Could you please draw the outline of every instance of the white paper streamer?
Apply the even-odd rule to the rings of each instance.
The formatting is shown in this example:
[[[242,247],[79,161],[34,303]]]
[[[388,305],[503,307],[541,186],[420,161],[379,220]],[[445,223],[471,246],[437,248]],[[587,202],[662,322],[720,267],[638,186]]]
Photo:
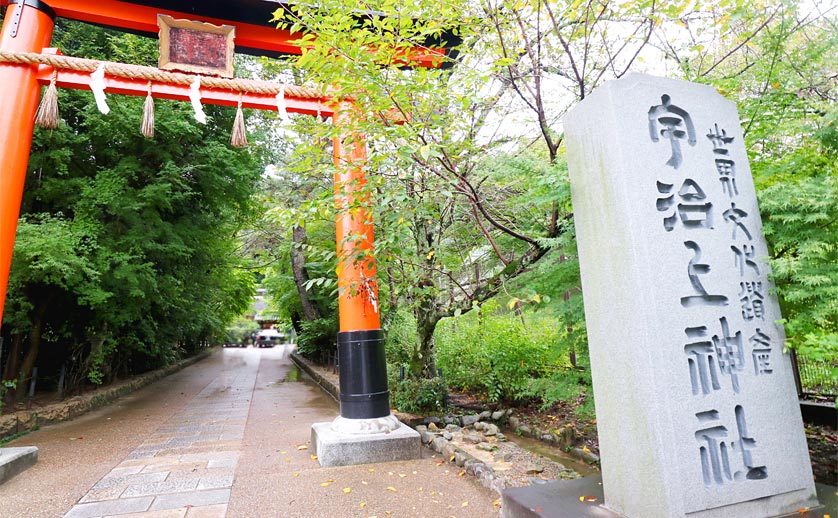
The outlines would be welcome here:
[[[285,87],[284,85],[280,87],[280,91],[276,96],[278,112],[281,119],[283,123],[289,122],[289,118],[286,107],[285,96]]]
[[[200,101],[201,97],[200,88],[201,86],[200,77],[196,77],[190,86],[190,92],[189,97],[193,108],[196,121],[202,124],[206,124],[207,121],[205,112]]]
[[[90,87],[94,97],[98,109],[101,113],[106,115],[111,111],[107,104],[104,91],[106,87],[104,78],[105,70],[104,63],[100,63],[96,71],[91,74],[91,78]]]

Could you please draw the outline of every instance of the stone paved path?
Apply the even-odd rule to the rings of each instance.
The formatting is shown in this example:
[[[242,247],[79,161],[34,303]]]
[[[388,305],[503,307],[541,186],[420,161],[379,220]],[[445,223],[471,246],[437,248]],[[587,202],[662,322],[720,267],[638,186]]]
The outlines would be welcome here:
[[[105,518],[254,518],[427,517],[431,516],[469,518],[497,516],[496,495],[441,458],[427,457],[411,461],[322,469],[310,449],[310,424],[335,419],[339,406],[299,372],[290,361],[286,346],[272,349],[226,349],[108,407],[75,420],[42,429],[13,442],[10,446],[34,445],[40,447],[39,464],[0,486],[0,518]]]
[[[215,379],[189,403],[187,407],[158,428],[138,447],[104,477],[66,514],[66,518],[92,518],[142,512],[146,514],[163,517],[212,518],[225,516],[248,415],[249,405],[255,382],[258,362],[246,363],[230,375]]]

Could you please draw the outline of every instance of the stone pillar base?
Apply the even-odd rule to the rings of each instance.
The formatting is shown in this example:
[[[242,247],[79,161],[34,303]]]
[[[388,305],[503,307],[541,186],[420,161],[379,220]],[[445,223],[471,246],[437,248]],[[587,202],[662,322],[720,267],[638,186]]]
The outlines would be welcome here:
[[[22,447],[0,448],[0,484],[20,473],[37,463],[38,457],[38,447]]]
[[[334,421],[312,424],[311,441],[321,467],[342,466],[416,459],[421,458],[421,444],[419,432],[399,422],[397,427],[388,432],[374,433],[346,433],[346,426],[336,427]]]

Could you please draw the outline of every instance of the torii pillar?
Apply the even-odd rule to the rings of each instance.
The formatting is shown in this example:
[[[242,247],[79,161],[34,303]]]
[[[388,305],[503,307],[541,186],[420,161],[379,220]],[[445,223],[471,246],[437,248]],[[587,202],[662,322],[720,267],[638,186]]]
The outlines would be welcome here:
[[[38,65],[0,63],[0,99],[4,100],[0,114],[0,325],[2,319],[16,232],[34,128],[34,121],[40,95],[40,87],[36,77]],[[14,52],[40,52],[49,45],[53,33],[55,13],[48,5],[39,0],[10,0],[0,35],[0,50]]]
[[[375,261],[373,253],[373,224],[364,172],[367,155],[365,137],[359,133],[342,134],[334,139],[336,226],[340,331],[338,335],[338,352],[340,375],[340,416],[332,422],[317,423],[312,426],[312,440],[321,466],[338,466],[415,459],[422,455],[419,434],[399,421],[390,411],[384,338],[380,325]],[[335,111],[333,122],[339,129],[353,107],[345,104]]]

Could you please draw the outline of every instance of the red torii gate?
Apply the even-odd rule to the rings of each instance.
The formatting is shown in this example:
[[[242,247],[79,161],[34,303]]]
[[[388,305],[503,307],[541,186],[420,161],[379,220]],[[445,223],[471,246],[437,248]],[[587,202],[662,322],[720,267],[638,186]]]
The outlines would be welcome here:
[[[236,32],[236,47],[243,52],[261,55],[301,54],[301,49],[292,43],[302,35],[276,29],[270,22],[274,10],[289,7],[285,2],[258,0],[225,1],[221,0],[144,0],[128,1],[106,0],[48,0],[0,0],[0,6],[8,6],[0,35],[0,53],[26,57],[26,62],[0,62],[0,324],[4,303],[41,85],[49,84],[54,75],[57,87],[90,89],[91,72],[59,67],[50,57],[59,53],[49,47],[56,16],[107,26],[156,37],[158,32],[157,14],[220,25],[234,25]],[[341,417],[351,419],[375,419],[390,416],[383,337],[378,311],[375,260],[370,253],[373,247],[373,226],[369,211],[344,210],[356,202],[365,182],[362,167],[366,159],[366,146],[363,135],[353,135],[351,139],[334,138],[334,161],[339,167],[335,177],[337,241],[339,261],[338,275],[340,331],[338,335],[340,366]],[[201,91],[203,103],[262,109],[277,109],[276,85],[248,81],[248,88],[225,88],[224,80],[212,79]],[[108,92],[144,96],[150,92],[154,97],[189,101],[189,84],[135,78],[118,74],[116,63],[105,68]],[[286,94],[286,109],[290,112],[331,117],[337,125],[352,106],[290,86]],[[446,67],[444,58],[456,52],[441,41],[433,41],[408,53],[411,66]],[[360,251],[366,257],[361,263],[353,259]],[[359,241],[349,236],[364,236]]]

